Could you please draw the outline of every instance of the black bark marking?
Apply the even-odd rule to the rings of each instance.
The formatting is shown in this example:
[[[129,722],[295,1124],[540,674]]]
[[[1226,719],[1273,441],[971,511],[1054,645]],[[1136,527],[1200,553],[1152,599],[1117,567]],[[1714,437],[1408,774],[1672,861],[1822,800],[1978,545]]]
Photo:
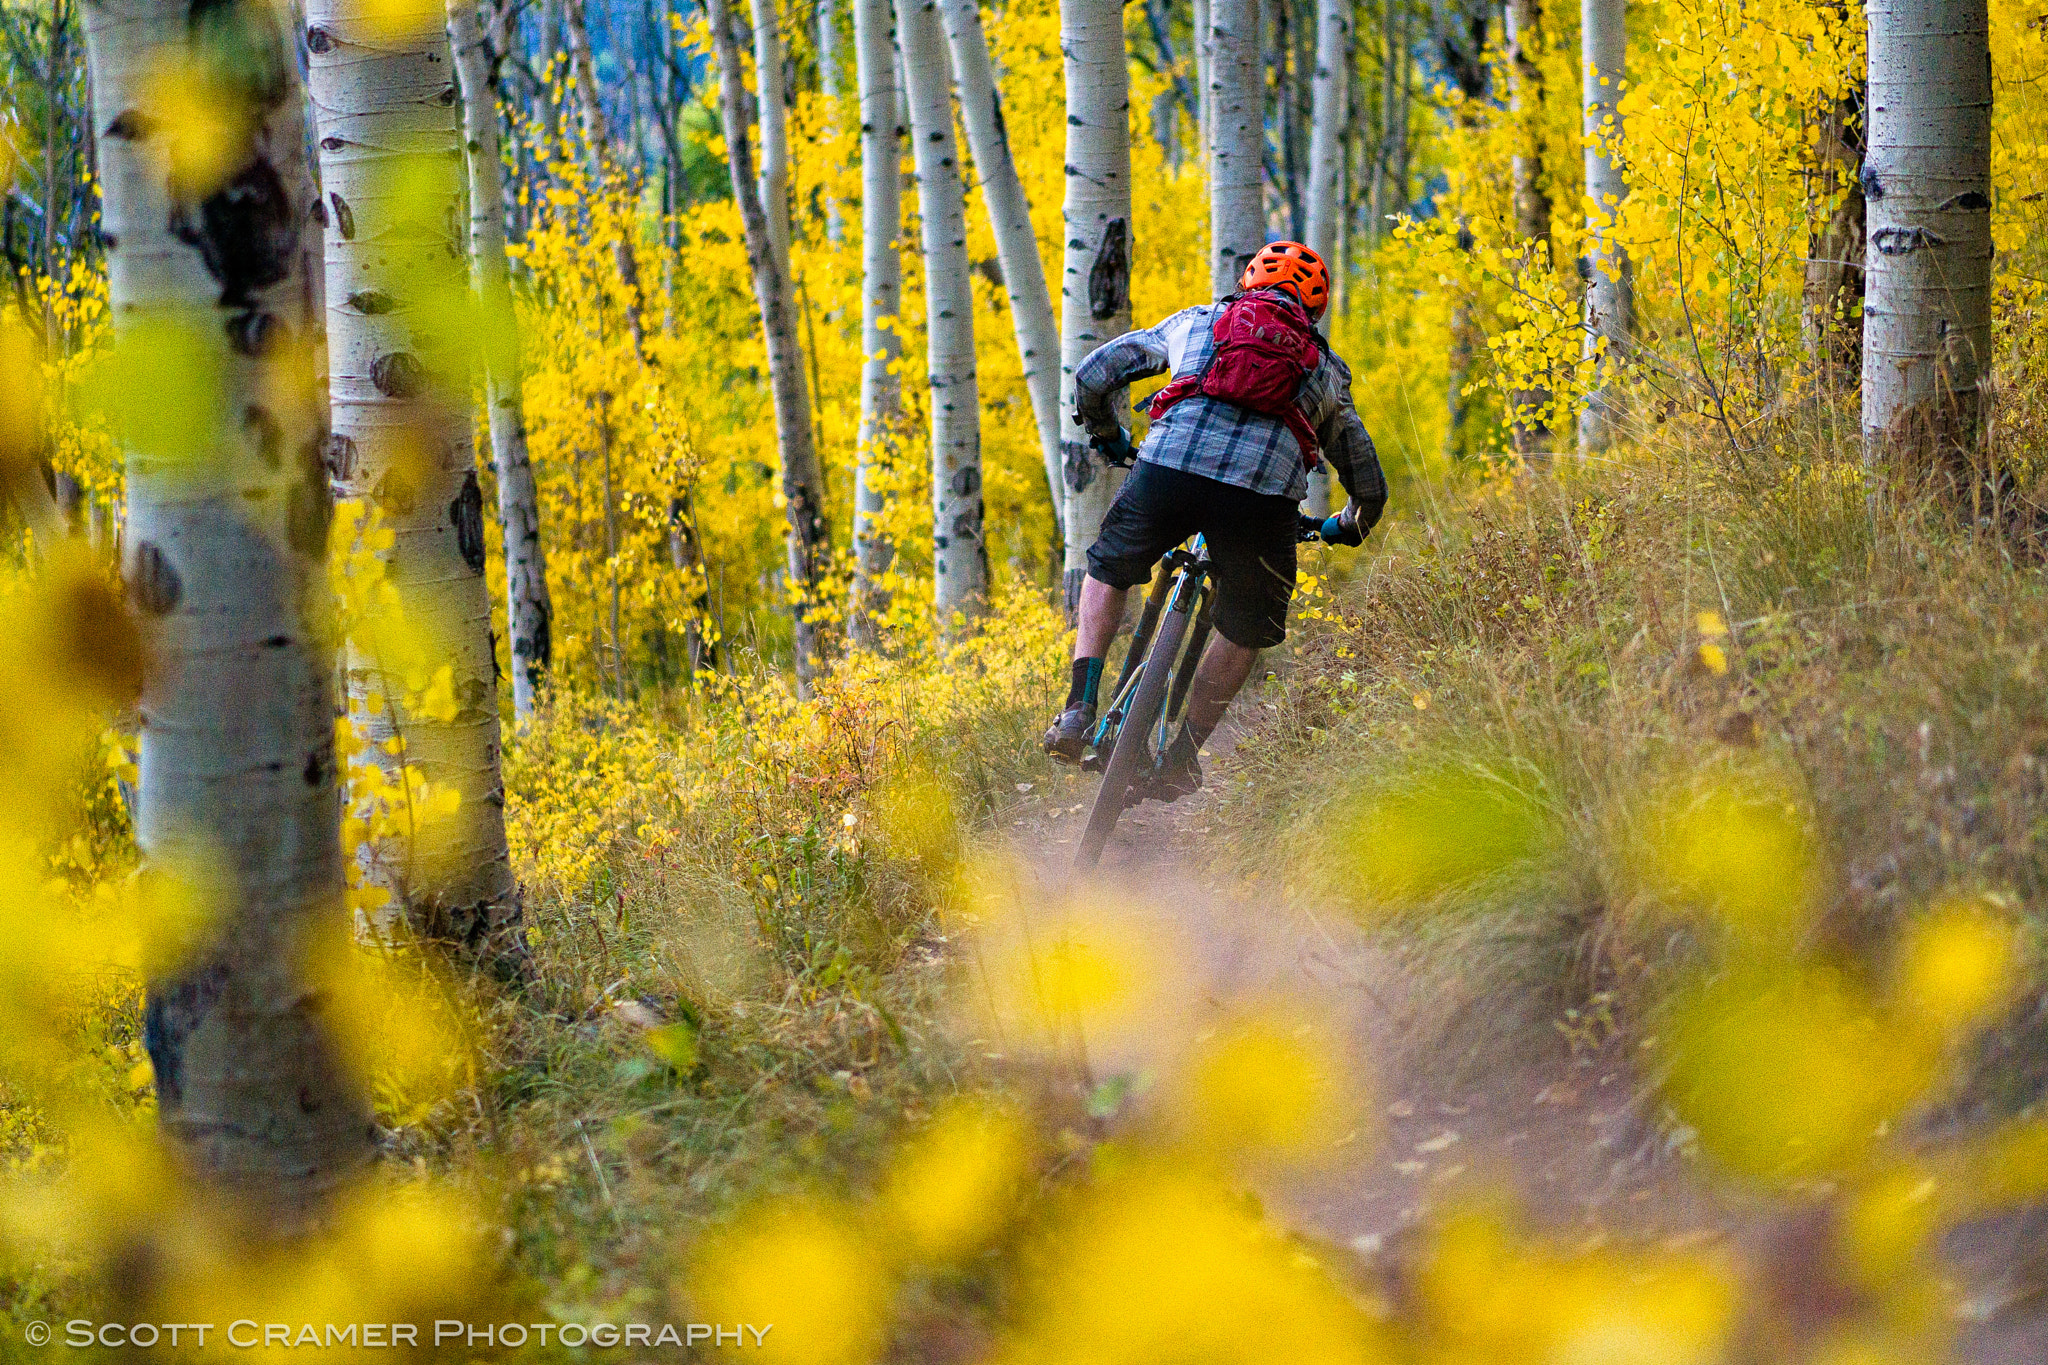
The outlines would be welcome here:
[[[444,108],[453,107],[457,98],[457,93],[454,86],[450,85],[442,90],[436,97],[435,101],[439,106]]]
[[[1936,206],[1936,211],[1961,210],[1983,211],[1992,208],[1992,202],[1988,195],[1980,191],[1970,190],[1952,197]]]
[[[339,136],[331,135],[321,139],[319,145],[322,150],[333,151],[338,151],[347,145],[347,140]]]
[[[364,315],[373,316],[391,312],[395,305],[391,295],[372,289],[349,294],[346,301],[348,305]]]
[[[324,202],[316,196],[310,206],[310,218],[324,230],[329,225],[329,216]]]
[[[995,129],[999,145],[1007,146],[1007,130],[1000,91],[991,91],[991,104]]]
[[[979,467],[970,465],[956,470],[950,480],[952,491],[955,497],[967,497],[978,493],[981,487],[981,479]]]
[[[1077,493],[1084,491],[1093,481],[1096,474],[1089,447],[1082,442],[1062,441],[1061,446],[1063,477],[1068,488]]]
[[[179,575],[166,554],[153,542],[141,541],[136,548],[134,571],[129,584],[130,598],[138,609],[149,615],[162,616],[174,609],[182,595],[182,583]]]
[[[316,54],[325,54],[333,49],[335,42],[329,31],[317,25],[308,26],[306,37],[307,47],[310,52]]]
[[[1871,234],[1870,245],[1880,253],[1887,256],[1903,256],[1919,249],[1946,245],[1948,240],[1922,226],[1904,228],[1883,228]]]
[[[268,468],[275,470],[281,468],[283,434],[279,424],[266,410],[256,405],[248,405],[244,411],[242,425],[258,456]]]
[[[1881,180],[1877,168],[1866,161],[1859,171],[1859,182],[1866,200],[1874,203],[1882,200],[1887,192]]]
[[[425,367],[417,357],[407,352],[392,352],[372,359],[371,379],[377,390],[389,398],[408,399],[418,396],[425,387]]]
[[[183,1064],[188,1041],[206,1019],[224,992],[228,977],[227,965],[216,961],[173,980],[148,984],[144,1026],[144,1045],[151,1060],[160,1113],[169,1114],[181,1108]]]
[[[357,447],[352,438],[339,432],[331,432],[327,438],[324,451],[324,466],[330,479],[338,483],[347,483],[354,475],[357,464]]]
[[[481,574],[485,567],[485,547],[480,486],[475,473],[472,469],[466,476],[460,493],[449,505],[449,517],[457,533],[459,548],[465,563],[473,573]]]
[[[956,539],[974,542],[981,538],[981,517],[977,511],[964,511],[956,516],[953,526],[953,534]]]
[[[1091,316],[1098,321],[1109,320],[1127,311],[1129,307],[1130,236],[1126,219],[1111,219],[1105,227],[1100,245],[1089,273],[1088,292]]]
[[[157,119],[136,109],[127,109],[118,113],[102,132],[104,137],[139,143],[148,140],[161,125]]]
[[[355,223],[352,210],[337,192],[331,190],[328,196],[334,211],[334,223],[345,240],[352,240],[355,235]]]
[[[287,278],[293,265],[302,229],[280,176],[267,160],[257,157],[195,205],[185,203],[175,192],[168,230],[181,241],[197,249],[209,273],[221,285],[220,304],[232,308],[253,308],[259,292]]]

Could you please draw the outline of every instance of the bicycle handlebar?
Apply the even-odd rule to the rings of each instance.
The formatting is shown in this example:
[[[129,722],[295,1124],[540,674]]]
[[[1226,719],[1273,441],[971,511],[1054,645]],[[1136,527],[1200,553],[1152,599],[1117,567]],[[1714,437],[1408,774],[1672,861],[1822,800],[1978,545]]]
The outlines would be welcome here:
[[[1347,539],[1347,528],[1341,512],[1330,517],[1319,519],[1303,513],[1298,516],[1297,543],[1358,544],[1361,540]]]

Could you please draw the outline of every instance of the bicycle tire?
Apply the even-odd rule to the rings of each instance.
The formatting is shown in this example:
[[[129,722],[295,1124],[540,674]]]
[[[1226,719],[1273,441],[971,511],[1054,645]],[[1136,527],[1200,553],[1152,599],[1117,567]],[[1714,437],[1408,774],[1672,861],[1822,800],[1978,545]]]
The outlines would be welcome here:
[[[1170,728],[1179,718],[1192,686],[1192,682],[1212,633],[1215,590],[1212,584],[1205,586],[1199,608],[1193,618],[1193,627],[1174,678],[1165,713],[1165,724]]]
[[[1193,611],[1169,608],[1160,619],[1156,636],[1144,662],[1138,689],[1120,726],[1076,856],[1075,869],[1086,870],[1094,867],[1124,808],[1125,797],[1149,754],[1146,737],[1162,712],[1177,653]]]

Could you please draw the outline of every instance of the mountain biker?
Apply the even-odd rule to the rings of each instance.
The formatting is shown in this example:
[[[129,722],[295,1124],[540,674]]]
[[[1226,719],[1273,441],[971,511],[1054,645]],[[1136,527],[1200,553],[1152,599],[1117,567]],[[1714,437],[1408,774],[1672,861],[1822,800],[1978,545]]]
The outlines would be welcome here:
[[[1044,749],[1058,762],[1079,763],[1092,738],[1105,655],[1121,620],[1128,589],[1146,582],[1164,553],[1199,531],[1205,538],[1216,586],[1213,640],[1200,662],[1186,706],[1186,721],[1139,795],[1171,802],[1202,787],[1198,751],[1250,675],[1260,651],[1281,643],[1295,581],[1299,507],[1313,460],[1326,459],[1350,497],[1344,510],[1324,523],[1324,539],[1358,546],[1383,513],[1388,490],[1373,444],[1351,402],[1350,372],[1314,328],[1330,301],[1330,276],[1323,259],[1301,243],[1278,240],[1257,251],[1240,275],[1238,292],[1215,304],[1186,308],[1153,327],[1128,332],[1093,351],[1076,371],[1076,419],[1110,464],[1132,463],[1130,439],[1110,409],[1109,396],[1134,380],[1171,370],[1174,380],[1153,400],[1152,426],[1088,556],[1089,570],[1081,590],[1071,686],[1066,704],[1043,736]],[[1279,333],[1300,359],[1298,386],[1274,399],[1269,382],[1263,398],[1217,383],[1214,375],[1233,368],[1220,362],[1242,338]]]

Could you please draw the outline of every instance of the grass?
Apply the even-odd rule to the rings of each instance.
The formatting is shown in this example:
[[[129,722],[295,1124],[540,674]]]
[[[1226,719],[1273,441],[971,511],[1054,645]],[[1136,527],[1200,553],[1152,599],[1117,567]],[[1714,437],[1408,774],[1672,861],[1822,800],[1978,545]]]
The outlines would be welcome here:
[[[692,1235],[765,1197],[867,1186],[898,1135],[950,1096],[992,1083],[938,1026],[948,959],[939,917],[970,831],[1015,802],[1017,782],[1043,776],[1034,739],[1058,676],[1056,617],[1023,604],[993,621],[986,638],[951,655],[918,651],[848,669],[822,686],[816,708],[800,711],[769,688],[743,689],[718,701],[627,711],[566,697],[521,740],[509,770],[515,810],[527,806],[523,863],[539,987],[527,1000],[499,999],[487,1020],[489,1093],[468,1111],[448,1106],[408,1140],[437,1168],[490,1173],[513,1230],[511,1262],[524,1293],[569,1315],[659,1301]],[[550,825],[548,807],[581,824]]]
[[[1336,587],[1329,619],[1308,623],[1243,755],[1224,815],[1235,862],[1247,871],[1287,867],[1298,894],[1341,902],[1376,924],[1445,1001],[1438,1034],[1474,1057],[1551,1038],[1553,1023],[1597,1000],[1642,1035],[1677,980],[1718,959],[1716,944],[1672,927],[1670,912],[1689,892],[1642,852],[1675,841],[1722,792],[1761,805],[1778,861],[1735,847],[1717,852],[1798,923],[1793,950],[1880,980],[1899,924],[1941,896],[1989,894],[2020,910],[2031,945],[2040,943],[2048,750],[2048,602],[2025,517],[1975,518],[1950,495],[1897,471],[1881,483],[1864,474],[1851,414],[1792,410],[1760,424],[1740,465],[1709,435],[1672,431],[1617,464],[1561,469],[1553,479],[1490,483],[1396,526],[1379,553]],[[2031,1102],[2042,1086],[2048,1031],[2023,1007],[1988,1042],[1968,1092],[1989,1111]],[[2013,459],[2043,404],[2009,392],[1996,452]],[[2028,506],[2025,468],[2016,469],[2015,505]]]

